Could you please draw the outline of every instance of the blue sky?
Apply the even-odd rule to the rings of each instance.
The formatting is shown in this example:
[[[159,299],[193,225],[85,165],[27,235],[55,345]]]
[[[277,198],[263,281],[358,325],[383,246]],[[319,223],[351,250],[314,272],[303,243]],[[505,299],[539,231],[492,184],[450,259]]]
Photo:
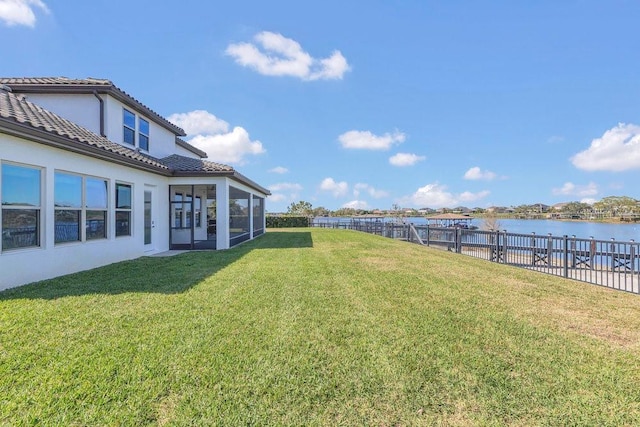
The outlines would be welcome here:
[[[411,1],[281,1],[173,2],[101,0],[0,0],[1,75],[6,76],[54,76],[107,78],[157,112],[185,128],[190,142],[209,153],[209,159],[228,164],[272,191],[266,210],[277,213],[299,199],[331,209],[343,207],[390,209],[394,204],[404,207],[480,207],[596,200],[616,194],[640,198],[640,37],[637,29],[640,12],[639,1]]]

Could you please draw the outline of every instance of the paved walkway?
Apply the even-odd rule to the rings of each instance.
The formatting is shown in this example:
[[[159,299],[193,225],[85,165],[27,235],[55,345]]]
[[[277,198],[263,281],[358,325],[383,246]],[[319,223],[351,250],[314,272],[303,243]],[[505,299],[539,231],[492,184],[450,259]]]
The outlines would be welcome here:
[[[147,256],[154,257],[169,257],[188,252],[191,252],[188,250],[169,250],[167,251],[161,252],[149,255]]]

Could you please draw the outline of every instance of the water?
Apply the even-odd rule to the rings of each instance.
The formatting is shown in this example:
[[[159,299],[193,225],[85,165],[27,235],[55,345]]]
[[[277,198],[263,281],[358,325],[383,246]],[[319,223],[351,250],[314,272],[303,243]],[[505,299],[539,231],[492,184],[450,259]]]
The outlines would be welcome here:
[[[539,235],[546,235],[550,233],[555,236],[574,235],[578,238],[593,238],[597,240],[609,240],[613,238],[618,241],[629,241],[631,240],[640,241],[640,223],[609,223],[578,221],[536,220],[508,219],[499,219],[498,221],[500,230],[505,230],[510,233],[529,234],[533,232]],[[417,225],[426,224],[427,220],[423,217],[412,217],[408,218],[404,218],[405,222],[412,223]],[[322,222],[347,222],[351,220],[350,218],[316,218],[315,221]],[[482,229],[482,218],[476,218],[470,223]],[[393,220],[389,218],[386,220]]]

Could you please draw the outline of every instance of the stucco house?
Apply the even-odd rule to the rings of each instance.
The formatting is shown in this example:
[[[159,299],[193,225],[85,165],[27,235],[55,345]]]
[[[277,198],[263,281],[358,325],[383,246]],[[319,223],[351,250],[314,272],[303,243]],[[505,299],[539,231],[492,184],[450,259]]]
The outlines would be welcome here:
[[[0,196],[1,202],[0,290],[35,281],[174,249],[226,249],[265,233],[265,201],[269,191],[229,166],[205,159],[207,154],[181,139],[185,132],[106,79],[48,78],[0,78]]]

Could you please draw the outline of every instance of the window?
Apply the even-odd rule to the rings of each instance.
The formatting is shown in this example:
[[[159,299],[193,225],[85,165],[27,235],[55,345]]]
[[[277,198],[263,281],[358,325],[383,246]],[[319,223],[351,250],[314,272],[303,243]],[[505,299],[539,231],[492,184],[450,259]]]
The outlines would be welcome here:
[[[184,226],[187,228],[191,228],[192,216],[192,196],[188,194],[187,193],[184,200],[183,207],[185,211],[185,222]]]
[[[116,198],[115,215],[116,227],[115,236],[131,236],[131,231],[132,200],[132,186],[127,184],[116,183]]]
[[[174,207],[174,228],[182,228],[182,217],[183,213],[182,204],[183,200],[182,197],[182,193],[176,193],[174,199],[172,203]]]
[[[85,227],[87,240],[99,239],[107,237],[107,226],[108,191],[107,180],[88,177],[85,180],[85,194],[86,218]]]
[[[136,146],[140,149],[147,151],[149,150],[150,129],[150,125],[148,121],[128,110],[123,108],[123,139],[124,143]],[[136,142],[136,132],[137,134],[137,145]]]
[[[196,196],[195,201],[195,205],[194,209],[195,213],[195,226],[197,227],[201,227],[202,225],[201,219],[202,203],[202,199],[200,196]]]
[[[54,214],[55,228],[55,243],[60,243],[107,238],[108,182],[103,179],[56,171],[54,175],[54,200],[55,210]],[[84,237],[82,233],[82,226],[84,222]]]
[[[81,222],[82,202],[82,177],[60,172],[55,172],[54,178],[55,232],[55,243],[75,241],[81,240],[81,230],[80,226]]]
[[[0,189],[2,204],[1,214],[2,218],[2,250],[8,250],[29,247],[35,247],[40,246],[40,222],[41,200],[41,169],[4,163],[0,165],[0,177],[1,185]]]
[[[136,118],[135,114],[131,112],[126,109],[123,109],[123,125],[124,132],[123,137],[123,141],[128,144],[135,146],[135,132]]]
[[[149,147],[149,122],[139,117],[138,123],[139,139],[138,137],[139,143],[139,148],[148,151]]]

